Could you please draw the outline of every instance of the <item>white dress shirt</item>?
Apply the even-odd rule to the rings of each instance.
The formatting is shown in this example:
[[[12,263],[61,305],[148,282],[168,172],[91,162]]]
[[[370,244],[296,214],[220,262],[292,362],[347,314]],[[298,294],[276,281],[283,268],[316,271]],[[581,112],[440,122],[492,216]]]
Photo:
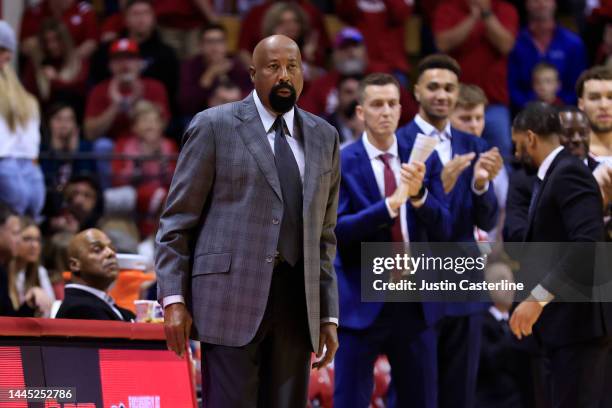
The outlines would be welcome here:
[[[123,322],[124,318],[120,311],[116,307],[112,298],[104,291],[99,290],[95,288],[84,285],[74,283],[70,283],[65,285],[65,289],[76,289],[88,292],[94,295],[99,298],[107,304]]]
[[[397,138],[393,134],[393,144],[385,151],[380,150],[370,142],[366,132],[365,131],[361,139],[371,164],[374,175],[381,198],[385,198],[384,170],[385,166],[380,156],[384,154],[391,154],[390,166],[395,176],[396,186],[399,186],[400,182],[401,161],[399,157]],[[402,205],[398,214],[389,207],[388,199],[384,199],[390,216],[394,218],[399,215],[402,235],[404,242],[409,242],[409,238],[406,215],[406,206]],[[424,196],[414,204],[418,205],[424,203],[427,197],[427,190]]]
[[[305,160],[303,145],[301,140],[298,140],[297,133],[294,128],[295,108],[282,115],[288,129],[284,130],[289,132],[286,139],[293,153],[296,160],[302,181],[302,185],[304,184]],[[275,129],[273,127],[276,116],[265,108],[255,89],[252,94],[257,111],[267,135],[271,150],[274,154]],[[163,298],[162,302],[164,308],[173,303],[185,303],[183,295],[171,295]],[[339,324],[338,318],[330,317],[322,317],[320,322]]]
[[[564,148],[563,146],[559,146],[549,153],[540,165],[537,172],[537,176],[540,181],[543,181],[552,163],[557,156]],[[531,296],[540,303],[540,305],[544,306],[554,299],[554,295],[547,290],[539,283],[531,292]]]
[[[453,157],[452,146],[451,142],[452,136],[450,121],[448,121],[444,129],[440,131],[419,115],[418,113],[413,120],[426,136],[434,137],[438,139],[438,143],[435,148],[441,161],[443,166],[447,164]],[[481,190],[476,189],[475,184],[475,180],[473,177],[472,182],[472,190],[476,195],[481,195],[487,192],[489,187],[489,182],[487,181],[483,189]]]

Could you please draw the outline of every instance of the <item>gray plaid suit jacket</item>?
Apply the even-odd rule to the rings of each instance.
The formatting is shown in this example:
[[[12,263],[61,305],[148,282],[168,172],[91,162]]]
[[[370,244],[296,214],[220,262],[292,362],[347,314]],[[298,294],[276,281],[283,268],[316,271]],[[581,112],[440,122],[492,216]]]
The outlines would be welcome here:
[[[159,300],[171,295],[183,295],[194,320],[194,336],[205,342],[236,347],[248,344],[254,337],[262,320],[268,299],[283,209],[281,190],[273,155],[252,95],[243,100],[206,110],[196,115],[187,129],[156,239],[156,264]],[[303,206],[304,234],[304,276],[310,338],[314,351],[318,348],[321,318],[338,318],[338,297],[336,276],[333,267],[336,248],[335,230],[340,176],[338,133],[326,121],[297,108],[295,124],[299,127],[304,147],[305,163]]]

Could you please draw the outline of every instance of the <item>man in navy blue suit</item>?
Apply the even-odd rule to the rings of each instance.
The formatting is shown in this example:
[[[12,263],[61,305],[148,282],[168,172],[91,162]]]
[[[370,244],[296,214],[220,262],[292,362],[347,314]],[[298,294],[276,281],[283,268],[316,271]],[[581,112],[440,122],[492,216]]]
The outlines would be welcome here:
[[[443,311],[442,304],[402,303],[367,303],[361,301],[361,285],[360,247],[362,242],[413,242],[442,241],[448,240],[450,217],[440,178],[441,164],[435,151],[426,162],[408,162],[415,138],[396,138],[395,133],[401,112],[399,85],[395,78],[386,74],[371,74],[362,81],[359,88],[359,102],[356,113],[366,126],[362,139],[341,150],[341,180],[337,227],[338,253],[335,264],[338,280],[340,303],[340,315],[339,340],[342,344],[335,358],[335,381],[334,404],[337,408],[368,408],[373,388],[373,366],[379,354],[386,354],[390,362],[398,407],[435,407],[436,399],[431,383],[435,381],[435,359],[409,346],[427,328],[441,318]]]
[[[497,148],[488,149],[487,143],[476,136],[461,132],[451,127],[449,118],[455,107],[459,91],[460,67],[454,59],[441,53],[425,57],[418,66],[418,78],[414,89],[416,98],[420,105],[419,111],[414,120],[397,131],[397,140],[412,140],[419,133],[439,139],[436,149],[444,168],[442,175],[447,192],[446,196],[451,214],[451,233],[449,241],[458,242],[474,242],[474,227],[487,231],[495,226],[497,218],[497,203],[492,182],[504,164]],[[474,404],[477,369],[479,358],[482,318],[486,305],[470,302],[446,303],[445,317],[437,327],[436,337],[438,354],[438,371],[439,407],[470,407]],[[422,348],[431,347],[432,338],[422,338]],[[464,255],[478,256],[478,249],[474,243],[472,253]]]

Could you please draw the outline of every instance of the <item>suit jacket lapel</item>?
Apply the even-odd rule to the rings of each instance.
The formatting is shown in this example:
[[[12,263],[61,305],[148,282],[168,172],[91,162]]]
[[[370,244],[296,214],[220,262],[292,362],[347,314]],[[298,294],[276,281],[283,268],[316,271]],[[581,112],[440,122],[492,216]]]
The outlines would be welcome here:
[[[297,126],[304,148],[304,155],[305,165],[303,185],[303,208],[305,213],[309,207],[317,187],[320,168],[317,165],[320,161],[322,154],[321,137],[316,131],[317,124],[307,116],[301,113],[301,109],[296,109],[295,120],[295,126]]]
[[[531,215],[528,220],[528,228],[527,232],[525,236],[529,237],[532,231],[533,225],[535,219],[535,215],[538,210],[539,202],[540,202],[546,185],[553,171],[557,164],[562,158],[566,152],[566,150],[562,150],[555,158],[551,164],[543,180],[539,190],[538,197],[536,197],[536,201],[534,204],[534,209]]]
[[[237,126],[237,131],[249,151],[255,159],[259,167],[266,179],[281,201],[282,201],[282,194],[279,180],[277,170],[275,165],[274,156],[269,144],[266,133],[256,108],[252,95],[250,95],[242,101],[236,115],[241,121]]]

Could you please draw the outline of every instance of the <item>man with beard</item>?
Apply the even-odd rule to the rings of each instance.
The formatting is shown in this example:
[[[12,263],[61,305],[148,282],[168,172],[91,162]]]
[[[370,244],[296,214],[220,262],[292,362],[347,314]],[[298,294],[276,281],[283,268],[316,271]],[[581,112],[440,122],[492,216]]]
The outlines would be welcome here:
[[[591,125],[590,152],[594,159],[600,162],[605,162],[612,168],[612,69],[605,66],[595,66],[583,72],[576,83],[576,92],[578,99],[578,106],[587,116]]]
[[[498,205],[492,182],[502,167],[502,159],[497,148],[488,149],[486,141],[473,135],[461,132],[451,127],[450,117],[458,100],[460,67],[453,58],[441,53],[424,58],[419,65],[417,82],[414,89],[416,99],[420,105],[419,112],[413,121],[396,132],[398,140],[411,140],[419,133],[436,138],[438,142],[436,150],[444,166],[454,159],[464,161],[463,165],[457,166],[452,170],[460,173],[454,186],[446,195],[451,215],[451,232],[449,242],[469,242],[474,244],[462,246],[470,253],[455,254],[459,256],[480,256],[474,237],[474,226],[486,231],[496,226]],[[474,401],[481,335],[482,313],[487,307],[483,304],[466,301],[446,304],[446,316],[431,339],[431,332],[422,337],[423,342],[437,342],[438,353],[439,397],[440,407],[472,406]],[[423,344],[424,350],[429,345]]]
[[[205,403],[206,407],[298,407],[306,404],[312,350],[322,359],[313,365],[322,368],[333,360],[338,345],[336,329],[339,315],[336,276],[332,264],[336,250],[335,230],[339,187],[339,140],[337,132],[323,120],[294,106],[303,86],[301,57],[297,44],[287,36],[275,35],[263,39],[255,48],[250,74],[256,89],[246,99],[201,112],[194,118],[187,131],[156,239],[156,267],[158,274],[158,297],[165,309],[165,329],[169,348],[182,356],[193,325],[194,334],[202,343],[202,366],[207,368],[204,375]]]
[[[109,238],[101,231],[97,229],[88,229],[74,236],[68,246],[69,265],[73,281],[65,286],[65,297],[57,313],[56,318],[130,321],[136,317],[132,312],[115,305],[113,300],[106,292],[109,287],[115,280],[119,271],[115,248]]]
[[[532,288],[530,296],[518,305],[510,319],[510,328],[517,338],[521,339],[534,333],[545,349],[550,360],[551,399],[553,407],[599,407],[609,389],[606,385],[605,374],[612,347],[612,336],[608,330],[612,325],[612,304],[593,301],[586,303],[571,302],[572,298],[568,296],[568,288],[590,287],[589,292],[598,293],[594,285],[593,256],[585,256],[584,244],[578,252],[564,250],[550,262],[540,249],[532,259],[534,270],[544,271],[543,278]],[[595,242],[603,240],[604,235],[602,207],[600,190],[588,167],[560,144],[561,126],[557,110],[548,104],[534,103],[527,106],[514,120],[512,137],[516,147],[516,157],[528,168],[537,169],[534,190],[528,211],[528,224],[524,242]]]
[[[527,229],[527,215],[532,193],[533,184],[536,176],[534,168],[523,167],[515,170],[511,176],[508,194],[506,216],[504,230],[504,240],[508,242],[519,242],[523,240]],[[568,152],[579,159],[593,172],[600,164],[589,154],[590,148],[589,138],[592,128],[586,114],[574,106],[566,106],[559,111],[559,117],[561,125],[559,136],[560,143],[566,148]],[[612,193],[611,176],[603,172],[595,177],[600,187],[604,204],[609,202]]]

